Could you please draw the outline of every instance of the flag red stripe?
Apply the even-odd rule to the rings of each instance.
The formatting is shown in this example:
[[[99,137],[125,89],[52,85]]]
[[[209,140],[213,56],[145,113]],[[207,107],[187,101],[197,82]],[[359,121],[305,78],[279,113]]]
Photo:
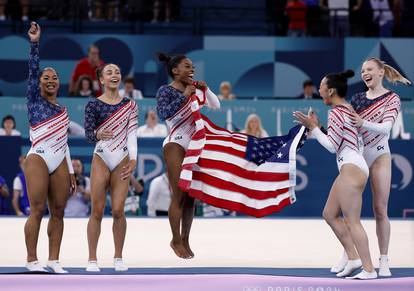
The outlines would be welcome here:
[[[276,190],[270,191],[262,191],[244,187],[236,184],[235,183],[218,178],[202,172],[194,171],[193,174],[193,181],[199,181],[210,186],[224,190],[230,191],[242,194],[247,197],[258,200],[262,200],[271,198],[275,198],[282,194],[285,194],[288,190],[288,188],[284,188]]]
[[[223,161],[213,160],[204,158],[200,158],[198,164],[200,167],[204,168],[220,170],[226,171],[236,175],[239,177],[251,180],[254,180],[266,182],[278,182],[290,179],[289,178],[289,173],[262,172],[254,171],[250,171],[233,164]]]

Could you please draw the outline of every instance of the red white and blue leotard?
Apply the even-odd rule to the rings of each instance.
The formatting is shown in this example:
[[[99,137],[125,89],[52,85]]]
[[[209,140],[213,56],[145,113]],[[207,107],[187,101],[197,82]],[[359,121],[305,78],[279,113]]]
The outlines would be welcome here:
[[[69,119],[66,108],[49,102],[40,95],[39,81],[40,73],[39,64],[40,60],[39,55],[39,47],[38,43],[31,43],[31,47],[29,59],[29,77],[27,97],[27,104],[30,127],[30,138],[32,145],[27,155],[34,154],[38,155],[43,158],[48,168],[49,174],[55,171],[66,156],[67,163],[70,173],[74,173],[70,157],[69,148],[67,144],[68,137]]]
[[[138,108],[135,102],[127,98],[123,98],[119,103],[114,105],[106,103],[98,99],[94,99],[89,101],[85,109],[85,133],[89,142],[96,143],[94,153],[98,155],[105,163],[110,171],[113,171],[120,162],[129,154],[130,160],[136,160],[137,156],[137,142],[138,114]],[[113,137],[109,140],[97,140],[96,133],[101,130],[108,130],[112,131]]]

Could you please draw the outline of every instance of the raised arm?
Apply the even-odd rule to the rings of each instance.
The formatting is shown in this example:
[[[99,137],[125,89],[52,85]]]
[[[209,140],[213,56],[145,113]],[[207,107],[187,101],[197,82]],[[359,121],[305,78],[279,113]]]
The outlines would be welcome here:
[[[39,64],[40,60],[39,53],[40,26],[36,23],[32,21],[28,34],[30,40],[30,44],[31,48],[30,47],[29,64],[29,75],[27,95],[28,101],[35,101],[42,97],[40,96],[39,79],[40,69]]]

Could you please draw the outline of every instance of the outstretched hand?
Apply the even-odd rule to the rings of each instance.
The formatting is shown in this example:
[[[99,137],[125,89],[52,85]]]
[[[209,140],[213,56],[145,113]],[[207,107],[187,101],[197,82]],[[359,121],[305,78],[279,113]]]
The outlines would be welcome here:
[[[31,25],[28,32],[28,35],[31,42],[39,42],[40,37],[41,33],[41,30],[39,25],[35,22],[31,22]]]
[[[310,116],[312,115],[306,115],[299,111],[295,111],[294,113],[293,111],[293,115],[296,120],[294,122],[298,123],[304,126],[310,130],[313,130],[316,126],[317,128],[317,122]]]
[[[130,176],[134,171],[136,167],[136,160],[130,160],[127,165],[123,166],[122,169],[121,175],[121,179],[124,180],[128,179]]]

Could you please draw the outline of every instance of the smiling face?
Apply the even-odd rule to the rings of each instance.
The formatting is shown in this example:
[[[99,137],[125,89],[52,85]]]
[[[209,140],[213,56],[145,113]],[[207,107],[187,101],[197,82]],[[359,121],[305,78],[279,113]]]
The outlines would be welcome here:
[[[122,78],[120,70],[118,66],[114,64],[108,64],[103,68],[102,75],[100,79],[101,84],[104,86],[105,90],[111,90],[111,91],[119,89],[120,84]]]
[[[59,88],[60,84],[58,76],[56,72],[53,68],[47,68],[43,70],[43,71],[40,78],[40,83],[41,95],[44,96],[56,96]]]
[[[377,62],[373,60],[368,60],[363,63],[361,71],[361,78],[369,89],[372,89],[381,84],[383,79],[384,75],[385,72],[383,68],[381,68]]]
[[[327,105],[331,105],[331,101],[330,90],[332,90],[333,89],[329,89],[327,85],[327,78],[325,77],[321,80],[320,84],[319,91],[320,96],[322,97],[325,104]]]
[[[183,84],[190,85],[194,82],[195,67],[194,67],[192,62],[190,59],[186,58],[179,63],[177,67],[173,68],[172,71],[174,75],[174,79],[183,83]]]

